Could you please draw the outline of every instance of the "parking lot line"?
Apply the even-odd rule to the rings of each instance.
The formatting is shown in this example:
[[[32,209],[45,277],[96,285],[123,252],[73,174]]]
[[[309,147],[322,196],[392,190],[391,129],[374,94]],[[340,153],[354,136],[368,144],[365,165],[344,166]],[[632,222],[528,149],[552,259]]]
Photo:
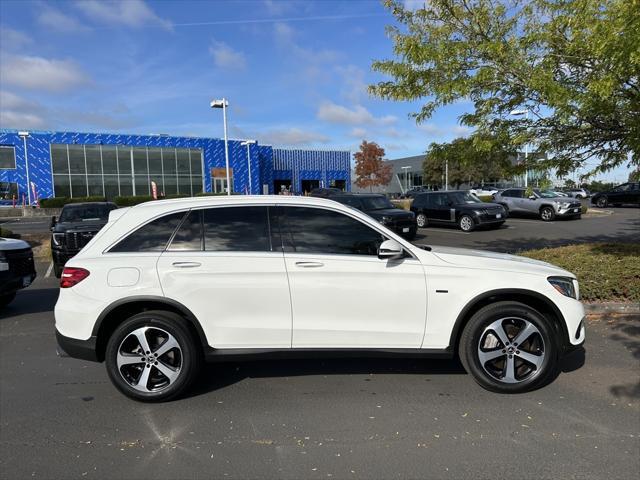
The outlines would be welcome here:
[[[425,231],[438,232],[455,234],[470,235],[470,233],[466,232],[451,230],[446,229],[426,228],[420,228],[419,231]]]
[[[556,222],[545,222],[541,220],[539,220],[517,219],[510,218],[506,221],[510,222],[523,223],[527,223],[546,224],[553,224]]]
[[[53,267],[53,262],[51,262],[46,272],[45,277],[46,278],[50,277],[50,275],[52,271]]]

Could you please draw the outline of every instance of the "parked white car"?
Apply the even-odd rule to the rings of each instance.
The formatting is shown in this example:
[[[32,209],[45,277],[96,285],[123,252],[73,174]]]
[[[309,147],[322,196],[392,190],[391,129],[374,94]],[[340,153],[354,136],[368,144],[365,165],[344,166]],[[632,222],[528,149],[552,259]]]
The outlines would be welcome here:
[[[366,357],[383,353],[446,357],[459,356],[467,370],[482,387],[499,392],[519,392],[539,387],[554,379],[561,355],[585,341],[584,310],[578,298],[578,284],[574,275],[550,264],[509,255],[442,247],[415,246],[363,213],[327,199],[274,196],[239,197],[231,196],[155,201],[111,212],[106,226],[65,266],[54,317],[60,349],[73,357],[106,362],[107,371],[114,385],[129,397],[150,401],[165,400],[179,395],[195,380],[201,360],[245,359],[277,352],[341,355],[355,351]]]
[[[471,189],[470,188],[469,193],[470,193],[477,196],[490,196],[496,194],[499,190],[495,188],[476,187]]]

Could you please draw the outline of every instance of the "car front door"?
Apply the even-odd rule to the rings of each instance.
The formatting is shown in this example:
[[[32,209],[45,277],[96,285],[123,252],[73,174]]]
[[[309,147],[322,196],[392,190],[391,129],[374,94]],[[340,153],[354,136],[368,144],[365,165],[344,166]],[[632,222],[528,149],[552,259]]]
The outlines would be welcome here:
[[[199,320],[210,345],[215,348],[291,348],[291,309],[289,288],[283,253],[278,240],[273,248],[268,219],[268,206],[223,206],[198,210],[192,210],[177,230],[169,246],[158,259],[157,270],[164,295],[186,306]]]
[[[342,212],[316,207],[281,206],[272,222],[280,226],[285,259],[290,286],[293,318],[293,334],[292,347],[298,348],[420,348],[424,333],[426,318],[426,283],[424,270],[420,262],[410,255],[398,260],[378,259],[377,250],[384,237],[378,230],[351,215]]]

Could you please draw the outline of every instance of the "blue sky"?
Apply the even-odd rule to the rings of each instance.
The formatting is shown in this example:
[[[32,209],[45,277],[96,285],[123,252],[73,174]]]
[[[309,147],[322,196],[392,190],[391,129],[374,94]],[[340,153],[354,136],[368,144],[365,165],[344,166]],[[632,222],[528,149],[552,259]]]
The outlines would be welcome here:
[[[0,127],[11,128],[122,132],[207,136],[222,136],[221,111],[209,109],[209,101],[217,96],[229,98],[229,135],[234,138],[257,138],[260,142],[281,146],[348,149],[354,152],[362,139],[379,142],[390,159],[423,153],[430,142],[446,141],[470,132],[456,120],[472,105],[462,101],[439,110],[429,121],[419,126],[408,116],[419,109],[419,103],[391,102],[370,98],[365,86],[382,78],[370,69],[372,60],[392,57],[392,44],[385,34],[385,27],[395,21],[377,0],[319,1],[256,0],[240,1],[145,1],[102,2],[90,0],[57,2],[1,0],[0,13]],[[615,180],[626,180],[626,170],[622,169],[607,176]]]

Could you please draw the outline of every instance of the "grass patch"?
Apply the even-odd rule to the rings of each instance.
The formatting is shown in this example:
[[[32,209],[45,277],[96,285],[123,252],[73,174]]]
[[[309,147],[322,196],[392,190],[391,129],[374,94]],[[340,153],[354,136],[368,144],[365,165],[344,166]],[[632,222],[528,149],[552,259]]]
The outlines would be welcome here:
[[[594,243],[526,251],[519,254],[523,256],[551,263],[567,270],[575,274],[580,284],[580,292],[581,300],[588,302],[640,302],[640,243],[626,244]]]

